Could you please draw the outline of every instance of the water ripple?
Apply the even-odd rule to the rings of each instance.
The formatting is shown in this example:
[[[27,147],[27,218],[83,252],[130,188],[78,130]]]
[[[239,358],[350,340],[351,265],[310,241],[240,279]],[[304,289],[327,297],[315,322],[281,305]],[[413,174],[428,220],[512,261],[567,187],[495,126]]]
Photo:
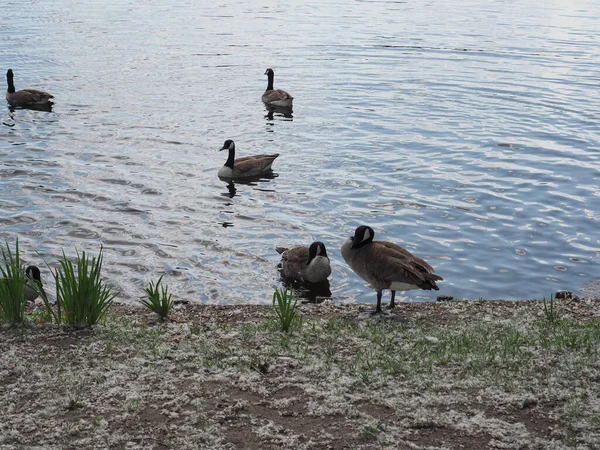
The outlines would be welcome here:
[[[148,281],[165,273],[176,296],[203,302],[268,302],[278,281],[276,245],[304,244],[316,239],[326,242],[333,265],[332,294],[372,303],[374,296],[343,262],[337,248],[358,224],[369,223],[380,238],[398,242],[431,262],[445,279],[441,293],[458,297],[521,298],[546,295],[557,289],[578,289],[597,276],[600,246],[597,234],[600,206],[598,59],[600,7],[590,0],[569,4],[508,3],[454,2],[304,2],[286,5],[285,15],[278,5],[231,0],[219,5],[190,5],[175,0],[153,4],[62,0],[43,3],[25,0],[12,9],[13,18],[0,29],[0,37],[12,44],[0,50],[1,66],[14,69],[19,86],[48,88],[57,98],[52,112],[5,108],[0,125],[0,218],[3,240],[19,236],[25,259],[55,261],[62,252],[105,250],[106,274],[125,300],[138,299]],[[240,155],[280,152],[274,166],[278,177],[253,183],[222,184],[215,175],[227,155],[216,151],[226,138],[235,139]],[[276,69],[275,83],[295,95],[293,111],[266,111],[260,100],[267,66]],[[410,299],[432,300],[434,293],[410,293]],[[236,25],[223,31],[222,18]]]

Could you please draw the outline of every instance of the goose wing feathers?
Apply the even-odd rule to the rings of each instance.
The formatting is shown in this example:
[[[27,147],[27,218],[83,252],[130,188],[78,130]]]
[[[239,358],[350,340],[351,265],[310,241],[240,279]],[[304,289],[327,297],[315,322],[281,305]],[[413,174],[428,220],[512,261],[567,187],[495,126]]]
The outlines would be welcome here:
[[[309,255],[309,247],[295,247],[290,249],[285,250],[282,255],[282,267],[284,275],[289,278],[303,279],[304,275],[304,271],[306,270],[306,265]]]
[[[398,245],[388,242],[374,241],[370,246],[370,250],[376,257],[380,264],[370,265],[365,268],[369,273],[369,277],[374,280],[380,280],[383,284],[388,285],[394,282],[410,283],[424,290],[438,289],[435,282],[443,278],[433,273],[433,269],[429,264]]]
[[[405,257],[413,260],[417,264],[424,268],[428,271],[432,273],[434,272],[434,268],[424,260],[414,255],[410,252],[404,248],[396,244],[390,242],[384,241],[375,241],[376,245],[377,244],[383,245],[391,251],[394,251],[399,253]]]
[[[277,101],[286,100],[292,100],[293,98],[289,93],[283,90],[278,89],[276,90],[269,90],[264,93],[262,97],[262,102],[269,103]]]
[[[9,99],[9,103],[14,104],[22,105],[29,104],[35,104],[44,103],[53,98],[55,98],[51,94],[41,91],[33,89],[23,89],[8,95]]]
[[[243,157],[239,158],[234,161],[234,171],[238,176],[259,174],[268,169],[273,162],[280,154],[264,154],[262,155],[256,155]]]

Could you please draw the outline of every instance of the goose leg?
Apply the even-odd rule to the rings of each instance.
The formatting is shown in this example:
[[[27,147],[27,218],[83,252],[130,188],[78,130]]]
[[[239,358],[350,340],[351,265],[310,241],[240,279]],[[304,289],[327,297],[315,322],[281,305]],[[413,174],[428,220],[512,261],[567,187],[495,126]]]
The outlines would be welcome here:
[[[380,290],[378,291],[377,292],[377,305],[374,314],[378,314],[382,313],[381,305],[382,291]]]
[[[395,290],[391,290],[391,300],[389,305],[389,309],[391,309],[395,308],[395,296],[396,292]]]

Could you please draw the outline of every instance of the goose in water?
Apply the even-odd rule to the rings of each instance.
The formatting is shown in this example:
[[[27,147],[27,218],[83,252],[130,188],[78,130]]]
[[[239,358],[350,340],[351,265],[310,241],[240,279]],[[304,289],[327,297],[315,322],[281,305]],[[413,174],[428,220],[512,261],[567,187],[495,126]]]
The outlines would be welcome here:
[[[432,290],[440,290],[435,281],[440,281],[444,279],[434,273],[434,269],[426,261],[417,257],[399,245],[384,241],[374,241],[374,232],[372,228],[364,225],[356,228],[354,236],[345,240],[341,247],[341,253],[344,259],[353,271],[368,283],[377,293],[377,305],[375,313],[382,313],[381,304],[382,290],[391,289],[391,297],[390,308],[395,308],[395,292],[417,289]]]
[[[268,84],[266,89],[262,96],[262,100],[265,104],[274,106],[285,107],[290,107],[292,104],[293,98],[288,92],[279,89],[275,90],[273,86],[274,78],[274,72],[270,67],[265,73],[268,77]]]
[[[37,284],[42,289],[42,284],[40,272],[39,268],[36,266],[28,266],[26,269],[26,274],[27,278],[25,286],[25,299],[32,302],[39,296],[38,291],[29,285],[28,283],[33,283]]]
[[[13,80],[14,76],[11,68],[7,73],[7,81],[8,87],[6,95],[6,99],[11,106],[16,107],[21,107],[45,105],[50,103],[50,99],[54,98],[51,94],[41,91],[33,89],[25,89],[17,91],[16,92]]]
[[[280,247],[276,248],[277,253],[282,254],[281,269],[285,278],[292,279],[304,282],[317,283],[326,280],[331,273],[330,261],[327,254],[325,246],[322,242],[315,241],[308,247],[302,246],[294,247],[289,249]]]
[[[227,139],[220,150],[229,150],[229,156],[223,167],[218,172],[218,177],[225,179],[240,179],[257,177],[272,171],[271,166],[273,162],[280,154],[275,154],[265,155],[267,154],[247,156],[235,159],[235,144],[233,140]]]

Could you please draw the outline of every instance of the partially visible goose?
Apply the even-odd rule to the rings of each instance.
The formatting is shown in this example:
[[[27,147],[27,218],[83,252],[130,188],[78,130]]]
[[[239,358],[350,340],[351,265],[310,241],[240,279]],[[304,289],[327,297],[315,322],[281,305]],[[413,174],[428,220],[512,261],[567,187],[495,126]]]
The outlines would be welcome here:
[[[327,254],[325,246],[322,242],[315,241],[308,247],[302,246],[294,247],[289,249],[280,247],[276,248],[277,252],[282,254],[281,270],[285,278],[292,279],[304,282],[317,283],[326,280],[331,273],[330,261]]]
[[[17,91],[16,92],[13,80],[14,75],[11,68],[7,72],[7,81],[8,87],[6,95],[6,99],[11,106],[16,107],[22,107],[49,104],[50,99],[54,98],[51,94],[41,91],[33,89],[25,89]]]
[[[235,159],[235,144],[233,140],[227,139],[220,150],[229,150],[229,156],[223,167],[219,170],[218,175],[220,178],[231,179],[240,179],[256,177],[270,172],[272,163],[280,154],[265,154],[248,156]]]
[[[33,283],[37,284],[42,289],[42,284],[40,271],[37,266],[28,266],[26,269],[26,275],[29,280],[26,280],[25,289],[25,299],[32,302],[39,296],[38,291],[26,283]]]
[[[274,71],[269,67],[264,74],[268,76],[268,84],[266,89],[262,96],[262,100],[265,104],[270,105],[284,107],[288,107],[292,105],[293,98],[288,92],[279,89],[275,90],[273,86],[274,78]]]
[[[352,270],[371,285],[377,292],[377,302],[376,313],[382,313],[381,304],[382,290],[391,289],[391,297],[390,308],[395,307],[395,292],[415,289],[434,290],[439,290],[436,282],[444,279],[434,273],[434,269],[424,259],[419,258],[400,246],[387,241],[374,241],[374,232],[372,228],[364,225],[356,228],[354,236],[345,240],[341,247],[341,254]]]

